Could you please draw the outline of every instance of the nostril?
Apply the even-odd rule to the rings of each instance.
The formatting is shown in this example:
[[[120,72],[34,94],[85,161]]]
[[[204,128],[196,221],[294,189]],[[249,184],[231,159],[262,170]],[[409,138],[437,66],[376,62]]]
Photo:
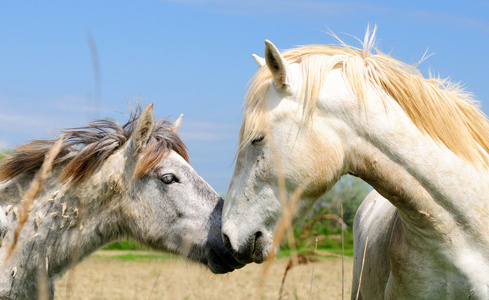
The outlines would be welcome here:
[[[263,235],[261,231],[259,231],[255,233],[255,244],[257,240]]]
[[[232,253],[233,251],[231,243],[229,237],[225,234],[223,234],[223,243],[224,247],[228,252]]]
[[[252,241],[252,245],[251,243],[252,249],[252,255],[254,255],[259,245],[259,240],[262,235],[263,235],[261,231],[257,231],[254,236],[254,239]]]

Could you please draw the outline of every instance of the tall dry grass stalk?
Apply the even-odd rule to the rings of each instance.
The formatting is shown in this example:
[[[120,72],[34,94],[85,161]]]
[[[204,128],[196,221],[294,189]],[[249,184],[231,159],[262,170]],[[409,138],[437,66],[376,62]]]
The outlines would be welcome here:
[[[150,300],[156,287],[161,273],[158,273],[158,274],[153,284],[152,288],[148,297],[148,300]]]
[[[309,299],[311,299],[312,295],[313,284],[314,276],[314,263],[312,266],[311,276],[310,287]],[[317,236],[315,239],[315,245],[314,256],[317,251],[318,239],[318,237]]]
[[[272,250],[268,259],[265,263],[261,276],[260,275],[259,287],[258,291],[260,292],[262,289],[264,280],[267,275],[270,268],[277,253],[273,250],[277,249],[286,232],[291,226],[291,221],[294,215],[297,203],[301,195],[304,190],[304,186],[300,186],[290,197],[289,205],[284,207],[283,211],[282,216],[278,224],[271,248]]]
[[[300,265],[318,262],[319,260],[316,256],[329,257],[342,257],[342,299],[344,299],[344,236],[342,236],[342,255],[327,252],[319,251],[317,249],[319,238],[315,237],[315,246],[314,251],[307,251],[297,254],[297,247],[291,248],[291,257],[285,269],[279,292],[279,299],[281,299],[286,291],[285,286],[285,282],[287,275],[291,268]],[[310,236],[310,229],[318,222],[324,220],[333,220],[338,222],[342,227],[342,235],[344,234],[343,229],[344,231],[347,227],[342,218],[335,215],[328,214],[317,217],[308,224],[301,235],[299,241],[306,239]],[[311,300],[312,292],[314,273],[314,263],[312,269],[310,287],[310,293],[309,297]],[[291,233],[291,230],[287,231]]]
[[[94,77],[95,93],[95,103],[89,103],[89,105],[96,107],[97,114],[100,111],[101,95],[100,62],[97,48],[97,44],[95,40],[91,31],[87,31],[86,34],[87,43],[89,48],[92,64],[92,69]],[[77,241],[75,246],[70,268],[69,278],[68,285],[67,293],[71,295],[72,288],[72,284],[74,277],[75,267],[78,263],[79,250],[81,242],[82,232],[81,228],[77,237]],[[85,203],[82,197],[80,200],[79,214],[80,224],[83,224],[85,213],[84,211]],[[87,102],[90,102],[89,99],[87,98]],[[130,107],[130,108],[132,112],[132,107]]]
[[[358,300],[361,286],[362,280],[363,271],[364,267],[364,263],[365,259],[366,251],[368,243],[368,235],[366,238],[365,246],[363,254],[362,261],[361,269],[359,279],[358,287],[356,297],[355,299]]]
[[[300,239],[303,240],[311,236],[310,232],[313,226],[317,223],[324,220],[333,220],[338,222],[342,227],[342,229],[345,228],[345,229],[348,227],[344,221],[343,218],[338,216],[334,214],[326,214],[319,216],[314,219],[307,224],[304,228],[301,234]]]
[[[274,144],[272,139],[270,139],[270,146],[277,171],[277,182],[279,195],[279,199],[281,203],[282,211],[282,215],[277,227],[275,235],[272,243],[271,252],[262,270],[258,284],[257,293],[257,297],[259,296],[263,288],[263,283],[277,254],[275,250],[278,246],[286,233],[287,229],[291,227],[291,221],[295,211],[297,203],[304,190],[307,185],[303,184],[296,189],[292,195],[288,197],[285,183],[285,179],[283,175],[283,168],[280,157]]]
[[[277,177],[280,201],[283,208],[282,215],[277,227],[272,244],[272,251],[262,270],[258,284],[257,299],[263,289],[263,284],[277,253],[273,250],[278,248],[279,244],[286,234],[288,239],[289,247],[291,251],[291,257],[285,269],[279,293],[279,299],[282,299],[285,289],[284,284],[289,270],[295,266],[314,262],[318,261],[315,255],[328,256],[338,256],[338,255],[327,253],[318,253],[317,248],[317,237],[316,240],[315,251],[299,254],[297,253],[295,240],[292,229],[292,220],[294,216],[298,202],[309,182],[305,182],[295,189],[292,195],[288,198],[281,161],[275,148],[272,141],[270,141],[273,156],[277,170]],[[314,219],[304,230],[301,238],[309,236],[311,228],[318,222],[327,219],[334,220],[340,223],[342,227],[342,234],[346,225],[341,217],[331,214],[327,214]],[[313,283],[314,267],[313,268],[311,280],[310,297],[312,296],[312,287]],[[344,237],[342,243],[344,257]],[[344,281],[344,273],[342,280]]]
[[[309,256],[305,254],[297,254],[289,259],[289,261],[285,269],[284,274],[282,278],[281,286],[279,292],[279,299],[282,299],[285,289],[285,282],[288,272],[294,267],[300,265],[304,265],[309,263],[313,263],[318,261],[318,259],[312,256]],[[311,280],[311,292],[312,290],[312,278]]]
[[[279,299],[281,299],[285,289],[284,284],[288,271],[293,267],[299,265],[318,261],[315,255],[326,256],[333,256],[338,257],[340,256],[332,253],[323,253],[317,251],[317,238],[314,252],[307,252],[301,254],[297,254],[295,239],[292,230],[292,220],[296,211],[297,204],[305,189],[311,182],[304,182],[296,189],[290,197],[288,198],[282,164],[272,140],[270,140],[270,146],[277,170],[277,180],[279,193],[279,197],[282,208],[282,215],[277,227],[272,244],[272,250],[263,268],[258,282],[257,295],[257,299],[262,291],[265,279],[277,254],[273,249],[277,249],[282,239],[287,234],[289,245],[291,252],[291,257],[286,267],[282,280],[282,284],[279,293]],[[318,222],[324,220],[334,220],[341,224],[342,230],[342,299],[344,299],[344,231],[347,226],[343,219],[343,207],[341,204],[341,218],[333,214],[328,214],[317,217],[307,225],[301,235],[301,239],[309,237],[311,228]],[[312,293],[312,279],[311,280],[311,295]]]
[[[15,231],[13,241],[8,250],[6,260],[8,261],[13,253],[18,243],[19,237],[22,230],[24,226],[28,219],[30,208],[35,199],[39,194],[42,190],[42,187],[45,181],[50,175],[54,159],[58,155],[64,140],[64,138],[59,138],[56,142],[52,147],[47,153],[45,157],[44,161],[39,171],[37,172],[32,181],[29,188],[22,198],[23,206],[19,216],[18,225]]]
[[[345,226],[342,225],[341,235],[342,249],[342,300],[344,300],[344,255],[344,234]],[[347,225],[344,223],[343,216],[343,206],[341,203],[340,205],[341,219],[341,223]]]

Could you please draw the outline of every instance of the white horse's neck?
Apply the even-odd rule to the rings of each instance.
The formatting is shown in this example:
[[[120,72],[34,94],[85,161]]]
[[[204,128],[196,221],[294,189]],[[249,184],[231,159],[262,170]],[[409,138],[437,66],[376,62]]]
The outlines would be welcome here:
[[[47,271],[49,284],[68,269],[108,242],[116,239],[120,236],[122,229],[118,221],[120,217],[120,208],[115,200],[118,186],[117,178],[101,178],[111,173],[102,168],[85,182],[65,192],[63,190],[67,186],[60,185],[56,191],[46,193],[36,200],[31,208],[28,220],[22,230],[14,252],[8,261],[6,257],[13,240],[13,236],[18,224],[20,207],[10,208],[8,213],[9,229],[0,249],[0,297],[15,298],[37,298],[36,286],[39,270]]]
[[[365,101],[358,101],[340,70],[333,70],[329,75],[318,103],[319,109],[316,120],[327,124],[319,124],[319,128],[337,128],[337,134],[343,137],[347,155],[346,170],[369,183],[385,197],[389,199],[406,217],[411,213],[415,215],[426,213],[441,217],[440,213],[449,213],[453,215],[472,217],[489,215],[489,172],[485,170],[478,170],[445,147],[420,131],[395,100],[387,96],[383,99],[371,89],[367,89]],[[329,113],[323,116],[321,111]]]
[[[485,295],[486,280],[489,269],[489,237],[482,228],[489,228],[489,176],[486,170],[478,170],[443,146],[436,143],[419,131],[400,109],[388,101],[384,103],[367,102],[363,108],[365,115],[356,118],[356,131],[358,135],[350,139],[349,171],[369,183],[398,209],[401,218],[394,228],[396,240],[391,240],[390,250],[391,276],[385,293],[404,293],[395,289],[407,287],[400,283],[403,279],[402,274],[410,274],[415,277],[424,278],[419,287],[409,286],[417,290],[437,292],[444,281],[458,286],[466,284],[476,290],[478,295]],[[414,261],[414,264],[406,264],[405,261]]]
[[[464,219],[467,224],[479,225],[477,220],[489,213],[489,177],[487,171],[479,171],[461,158],[457,156],[445,147],[436,143],[429,137],[421,133],[411,121],[395,103],[378,99],[376,103],[366,101],[365,108],[366,116],[358,119],[359,125],[358,130],[360,138],[352,148],[353,152],[351,164],[351,172],[362,178],[369,183],[393,203],[405,217],[413,217],[418,221],[419,217],[425,215],[431,218],[440,218],[444,213]]]

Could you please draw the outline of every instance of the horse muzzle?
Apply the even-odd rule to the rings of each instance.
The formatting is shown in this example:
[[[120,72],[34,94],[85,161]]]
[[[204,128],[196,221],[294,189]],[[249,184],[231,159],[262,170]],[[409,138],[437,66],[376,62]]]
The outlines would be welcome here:
[[[272,241],[265,236],[262,231],[256,231],[248,236],[242,243],[233,242],[232,238],[225,232],[223,232],[223,243],[226,250],[233,255],[236,260],[241,263],[246,264],[253,262],[257,263],[261,263],[268,258],[269,251]]]

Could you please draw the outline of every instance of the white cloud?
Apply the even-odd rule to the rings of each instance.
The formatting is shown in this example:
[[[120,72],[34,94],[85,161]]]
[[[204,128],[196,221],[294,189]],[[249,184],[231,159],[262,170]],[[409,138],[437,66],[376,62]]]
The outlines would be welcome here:
[[[301,14],[305,13],[316,16],[322,16],[344,14],[349,13],[353,10],[358,10],[360,6],[366,6],[356,2],[338,2],[330,1],[326,2],[320,1],[300,1],[294,0],[290,1],[284,0],[270,0],[266,1],[260,0],[238,0],[234,1],[226,0],[162,0],[168,2],[180,3],[190,5],[209,5],[214,4],[215,8],[225,13],[236,14],[242,14],[246,15],[250,14],[254,15],[275,14],[280,14],[288,12],[293,12],[296,14]]]
[[[183,121],[179,133],[184,141],[211,141],[228,140],[237,139],[239,125],[233,124],[207,122],[187,121]]]
[[[59,133],[59,129],[77,126],[86,123],[88,114],[84,113],[84,109],[77,105],[73,105],[79,109],[73,109],[67,110],[61,106],[57,107],[53,101],[34,101],[31,99],[22,99],[14,97],[9,97],[7,102],[4,97],[0,97],[3,109],[0,113],[0,140],[9,147],[14,144],[21,144],[31,139],[42,138],[48,138]]]
[[[76,127],[87,123],[87,116],[83,107],[68,108],[64,105],[57,105],[45,111],[37,111],[34,109],[11,109],[7,111],[0,112],[0,141],[5,145],[9,147],[13,144],[19,144],[31,139],[40,138],[47,138],[54,135],[58,135],[60,129],[67,128]],[[231,124],[193,121],[184,119],[181,127],[179,133],[185,142],[194,141],[221,141],[226,140],[233,141],[237,139],[239,128],[239,124]]]

